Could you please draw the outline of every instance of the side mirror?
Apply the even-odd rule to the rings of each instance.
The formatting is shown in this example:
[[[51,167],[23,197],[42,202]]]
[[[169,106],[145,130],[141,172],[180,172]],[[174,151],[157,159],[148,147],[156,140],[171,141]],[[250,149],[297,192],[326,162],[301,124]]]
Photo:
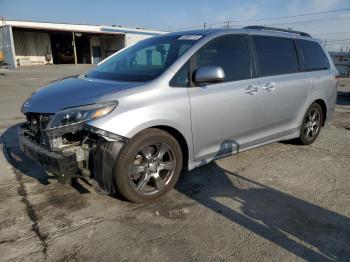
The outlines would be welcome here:
[[[224,80],[225,79],[225,75],[224,71],[221,67],[217,66],[205,66],[198,68],[195,72],[194,78],[194,82],[201,84],[207,83],[211,83],[220,82]]]

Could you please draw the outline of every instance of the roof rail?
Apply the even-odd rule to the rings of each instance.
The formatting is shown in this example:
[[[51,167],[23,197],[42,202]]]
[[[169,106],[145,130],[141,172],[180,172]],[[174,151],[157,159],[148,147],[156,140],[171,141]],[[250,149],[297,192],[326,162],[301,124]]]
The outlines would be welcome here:
[[[248,26],[243,28],[243,29],[247,29],[264,30],[277,31],[282,32],[298,34],[302,36],[311,37],[311,35],[305,32],[292,30],[288,29],[278,28],[274,27],[260,26]]]

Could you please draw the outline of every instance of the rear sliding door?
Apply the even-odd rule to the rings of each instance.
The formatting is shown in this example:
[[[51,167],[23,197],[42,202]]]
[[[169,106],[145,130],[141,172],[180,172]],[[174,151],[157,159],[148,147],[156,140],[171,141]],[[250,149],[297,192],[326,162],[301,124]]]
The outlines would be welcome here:
[[[252,37],[255,48],[258,74],[258,78],[261,88],[261,100],[260,125],[262,140],[270,140],[295,133],[298,129],[298,116],[303,113],[310,89],[310,83],[307,76],[303,75],[301,71],[299,60],[295,43],[293,39],[287,38],[267,36],[254,36]]]

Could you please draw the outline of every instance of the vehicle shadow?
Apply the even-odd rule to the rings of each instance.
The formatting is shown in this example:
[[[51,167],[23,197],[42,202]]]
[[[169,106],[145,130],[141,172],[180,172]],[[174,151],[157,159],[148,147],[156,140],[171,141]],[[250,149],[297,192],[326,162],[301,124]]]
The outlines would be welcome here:
[[[277,245],[303,259],[310,261],[348,261],[350,257],[350,219],[347,217],[275,189],[224,169],[213,162],[204,167],[198,168],[182,176],[176,186],[176,190],[236,224]],[[19,125],[15,125],[6,130],[2,136],[1,142],[6,144],[7,150],[3,147],[9,163],[17,170],[30,177],[34,178],[44,185],[49,185],[52,178],[40,165],[28,158],[20,151],[16,137],[16,130]],[[227,141],[222,144],[220,152],[226,152],[239,149],[239,145],[234,141]],[[75,185],[71,185],[81,194],[88,192],[81,184]],[[236,208],[238,203],[240,207]]]
[[[0,143],[4,143],[3,149],[3,153],[7,161],[15,170],[20,172],[24,175],[35,179],[43,185],[48,185],[51,183],[50,180],[57,180],[55,176],[47,172],[40,164],[26,156],[20,149],[17,137],[17,130],[22,123],[19,123],[7,129],[1,136]],[[90,193],[82,184],[75,180],[71,185],[77,191],[82,194]]]
[[[224,169],[213,162],[208,165],[197,169],[183,176],[179,181],[176,187],[178,191],[193,199],[200,204],[246,229],[292,253],[299,257],[308,261],[349,261],[350,255],[350,219],[344,216],[270,187]],[[241,205],[238,209],[237,204]]]

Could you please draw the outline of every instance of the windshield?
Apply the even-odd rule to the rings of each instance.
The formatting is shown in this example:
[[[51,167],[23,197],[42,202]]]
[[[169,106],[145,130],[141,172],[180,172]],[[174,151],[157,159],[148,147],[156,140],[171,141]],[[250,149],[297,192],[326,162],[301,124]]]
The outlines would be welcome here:
[[[199,39],[189,39],[185,37],[177,35],[173,36],[163,36],[150,38],[139,42],[136,44],[122,51],[101,64],[87,74],[88,77],[111,80],[128,81],[134,81],[139,82],[148,81],[154,79],[164,72],[171,64],[194,44]]]

